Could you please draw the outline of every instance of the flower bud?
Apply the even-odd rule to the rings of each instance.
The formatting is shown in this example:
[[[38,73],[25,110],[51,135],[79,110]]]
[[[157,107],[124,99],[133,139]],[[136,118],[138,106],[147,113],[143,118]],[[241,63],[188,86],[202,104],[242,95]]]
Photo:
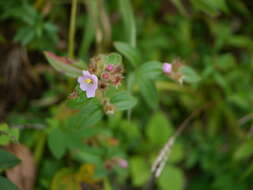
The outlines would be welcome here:
[[[102,78],[107,80],[108,78],[109,80],[110,75],[107,73],[103,73],[102,76]]]
[[[73,99],[78,97],[78,94],[76,90],[74,90],[68,97],[69,99]]]
[[[172,69],[172,64],[168,63],[164,63],[162,68],[164,73],[169,74],[171,73]]]
[[[115,113],[115,107],[112,105],[106,105],[104,108],[106,114],[111,115]]]
[[[117,74],[119,74],[123,73],[123,66],[121,65],[117,65],[113,72]]]
[[[99,89],[101,90],[105,90],[107,88],[107,84],[104,82],[100,82],[99,85]]]
[[[110,64],[106,66],[106,70],[109,71],[109,72],[113,70],[113,66],[114,65]]]
[[[119,158],[117,159],[118,165],[122,168],[127,168],[128,166],[128,162],[125,160],[121,158]]]

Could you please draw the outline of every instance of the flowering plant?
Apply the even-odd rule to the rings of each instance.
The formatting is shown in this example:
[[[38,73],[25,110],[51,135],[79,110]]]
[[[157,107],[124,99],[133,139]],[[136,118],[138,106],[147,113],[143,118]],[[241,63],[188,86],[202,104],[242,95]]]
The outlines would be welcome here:
[[[94,175],[101,175],[105,176],[108,172],[119,172],[118,168],[123,169],[129,167],[125,153],[120,148],[118,140],[113,137],[105,135],[100,135],[98,131],[103,130],[98,124],[104,125],[114,128],[114,120],[118,117],[123,118],[121,111],[127,110],[127,119],[130,123],[132,113],[137,102],[146,106],[150,109],[155,111],[159,108],[158,89],[159,85],[164,81],[172,80],[177,82],[182,85],[185,82],[195,82],[199,81],[198,75],[189,67],[184,64],[180,59],[176,59],[169,63],[163,63],[159,61],[144,61],[137,48],[126,43],[120,42],[115,42],[114,47],[120,53],[100,54],[90,59],[88,64],[82,61],[58,56],[50,52],[43,52],[49,62],[55,69],[69,77],[74,78],[75,87],[69,95],[67,101],[57,115],[59,115],[63,110],[68,112],[60,122],[49,121],[51,126],[48,139],[49,148],[56,158],[61,158],[68,151],[72,152],[74,157],[79,160],[96,164],[96,170]],[[104,150],[103,146],[107,144],[105,148],[109,153],[103,157],[100,155],[94,159],[94,152],[91,153],[91,159],[82,148],[73,152],[73,148],[79,147],[83,146],[82,140],[87,138],[88,147],[94,149],[99,143],[104,145],[96,150],[102,154]],[[95,133],[95,137],[89,138],[85,137],[87,133]],[[104,115],[108,115],[109,123],[103,121]],[[121,55],[125,58],[123,65],[123,59]],[[112,152],[111,146],[114,147]],[[96,128],[93,127],[96,123]],[[165,136],[168,133],[164,132]]]

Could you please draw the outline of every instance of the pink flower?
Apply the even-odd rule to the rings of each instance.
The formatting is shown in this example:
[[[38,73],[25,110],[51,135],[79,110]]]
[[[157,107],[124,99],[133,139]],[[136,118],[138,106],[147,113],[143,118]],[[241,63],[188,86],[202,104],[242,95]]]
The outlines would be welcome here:
[[[118,165],[122,168],[127,168],[128,166],[128,162],[126,160],[119,158],[117,159]]]
[[[82,76],[78,77],[78,81],[80,85],[80,89],[86,92],[87,99],[88,98],[95,97],[95,93],[97,88],[98,88],[98,79],[96,75],[90,74],[90,72],[84,70]]]
[[[171,73],[172,69],[172,64],[168,63],[164,63],[162,68],[164,73],[169,74]]]
[[[106,66],[106,70],[108,71],[112,71],[113,70],[113,66],[114,65],[110,64]]]

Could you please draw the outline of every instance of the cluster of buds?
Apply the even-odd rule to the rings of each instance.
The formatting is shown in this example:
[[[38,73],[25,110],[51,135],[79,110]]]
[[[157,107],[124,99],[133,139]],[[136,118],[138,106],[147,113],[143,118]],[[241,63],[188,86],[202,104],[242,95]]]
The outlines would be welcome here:
[[[104,63],[100,56],[99,56],[92,59],[91,58],[91,63],[88,68],[89,72],[98,76],[99,80],[98,88],[101,90],[106,90],[108,86],[112,85],[113,86],[117,88],[120,86],[123,79],[123,71],[124,73],[123,66],[120,64],[108,64]]]
[[[163,72],[173,80],[174,80],[180,83],[181,85],[183,82],[184,77],[180,70],[184,65],[181,60],[177,59],[176,59],[171,63],[164,63],[163,66]]]
[[[87,98],[95,97],[97,89],[102,91],[107,89],[109,85],[110,86],[119,87],[121,84],[123,77],[123,66],[120,64],[109,64],[104,61],[103,56],[98,56],[92,59],[91,58],[91,63],[89,65],[87,70],[82,71],[83,75],[78,78],[78,81],[80,85],[81,90],[85,91],[86,93]],[[106,106],[106,110],[109,110],[110,107],[107,102]],[[113,112],[113,109],[110,110],[112,111],[108,111],[108,113]]]

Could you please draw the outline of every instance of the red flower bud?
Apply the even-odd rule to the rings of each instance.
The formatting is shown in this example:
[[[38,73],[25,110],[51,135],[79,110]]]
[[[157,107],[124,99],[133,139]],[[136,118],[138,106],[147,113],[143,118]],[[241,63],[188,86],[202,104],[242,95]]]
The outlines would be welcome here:
[[[102,76],[103,79],[109,79],[110,75],[107,73],[103,73]]]

